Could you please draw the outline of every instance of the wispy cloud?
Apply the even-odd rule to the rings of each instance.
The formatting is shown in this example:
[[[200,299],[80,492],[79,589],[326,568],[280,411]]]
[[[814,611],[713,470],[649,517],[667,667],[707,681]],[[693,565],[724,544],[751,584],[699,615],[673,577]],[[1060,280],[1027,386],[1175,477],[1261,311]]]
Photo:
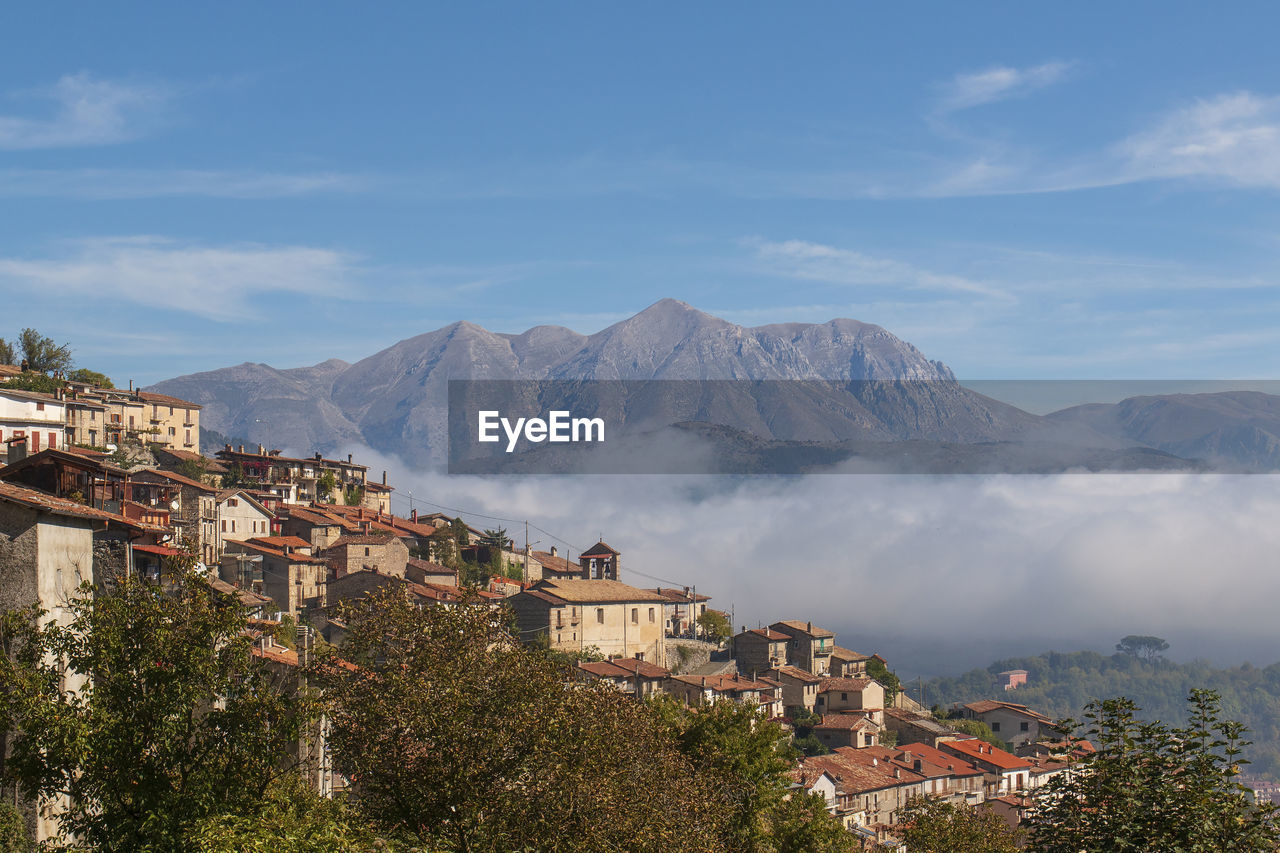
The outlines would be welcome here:
[[[1260,95],[1245,91],[1198,100],[1163,116],[1149,129],[1129,137],[1115,147],[1131,180],[1166,178],[1201,178],[1218,179],[1246,187],[1280,188],[1280,97]]]
[[[1152,181],[1193,181],[1244,188],[1280,189],[1280,98],[1244,91],[1200,99],[1157,116],[1150,125],[1098,150],[1083,152],[1065,161],[1047,162],[1027,150],[997,156],[984,152],[966,163],[955,166],[942,178],[917,190],[903,189],[903,195],[938,197],[1058,192],[1109,187]]]
[[[1004,299],[1010,298],[1008,294],[985,283],[955,275],[932,272],[898,260],[874,257],[860,252],[801,240],[775,242],[753,238],[744,242],[754,250],[756,259],[768,267],[771,272],[795,278],[850,285],[896,286],[916,290],[959,293]]]
[[[0,149],[29,149],[75,147],[113,144],[135,138],[143,132],[156,112],[169,98],[169,90],[157,85],[103,80],[83,72],[62,77],[52,86],[32,91],[10,94],[52,102],[48,114],[41,116],[0,115]]]
[[[336,173],[303,173],[299,174],[245,171],[175,169],[9,169],[0,171],[0,197],[37,197],[99,200],[170,197],[204,197],[246,199],[275,198],[327,192],[352,192],[368,188],[373,182],[366,177]]]
[[[265,294],[284,293],[339,296],[353,277],[353,258],[335,250],[298,246],[271,246],[253,245],[210,246],[151,236],[88,238],[68,243],[60,257],[35,259],[0,257],[0,281],[18,292],[36,288],[79,298],[114,299],[198,315],[215,321],[244,320],[246,310]]]
[[[1020,68],[997,66],[976,72],[958,74],[943,86],[939,109],[944,112],[952,112],[1012,98],[1021,97],[1061,81],[1073,69],[1074,62],[1053,61],[1032,67]]]

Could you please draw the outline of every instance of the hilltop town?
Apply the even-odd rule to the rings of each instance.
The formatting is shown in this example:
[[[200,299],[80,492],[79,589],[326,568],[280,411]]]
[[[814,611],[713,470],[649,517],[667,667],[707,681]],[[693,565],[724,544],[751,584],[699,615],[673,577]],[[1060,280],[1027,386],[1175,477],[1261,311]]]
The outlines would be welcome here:
[[[341,606],[389,591],[424,607],[452,607],[467,599],[510,610],[513,635],[570,660],[582,679],[600,681],[640,700],[665,695],[694,709],[725,702],[754,707],[761,718],[781,722],[800,753],[790,773],[794,789],[821,794],[829,812],[866,846],[894,844],[904,806],[914,797],[927,796],[990,809],[1016,827],[1034,805],[1030,795],[1068,767],[1071,753],[1089,746],[1066,741],[1046,716],[1008,699],[1027,678],[1023,671],[1005,673],[989,699],[945,710],[924,708],[903,693],[885,658],[841,647],[835,633],[794,613],[762,627],[730,626],[729,615],[712,607],[715,590],[641,585],[644,567],[628,568],[618,547],[638,533],[624,530],[574,554],[519,545],[502,529],[475,528],[455,514],[392,511],[395,484],[353,458],[291,457],[263,445],[200,447],[200,406],[171,396],[67,380],[48,392],[20,389],[21,370],[0,365],[0,517],[11,540],[0,552],[1,605],[7,608],[33,603],[55,610],[83,580],[99,581],[122,573],[159,579],[168,559],[190,554],[215,587],[238,598],[255,632],[255,654],[277,667],[297,669],[316,641],[341,648],[346,630]],[[322,794],[344,789],[349,782],[322,760],[308,777]]]

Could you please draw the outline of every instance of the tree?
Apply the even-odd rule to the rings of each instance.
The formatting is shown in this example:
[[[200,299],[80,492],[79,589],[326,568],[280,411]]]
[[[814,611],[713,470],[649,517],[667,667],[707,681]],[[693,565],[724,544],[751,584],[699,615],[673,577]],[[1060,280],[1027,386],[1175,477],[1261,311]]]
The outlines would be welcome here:
[[[344,853],[355,850],[379,850],[389,852],[405,848],[380,838],[366,818],[355,809],[337,800],[319,796],[296,775],[290,774],[272,785],[261,808],[248,814],[233,813],[219,814],[201,821],[191,833],[190,849],[196,853]]]
[[[1189,723],[1180,729],[1138,719],[1136,703],[1123,698],[1091,702],[1086,708],[1087,735],[1096,748],[1067,773],[1056,776],[1038,793],[1039,803],[1030,820],[1032,848],[1040,853],[1075,853],[1080,850],[1149,853],[1160,851],[1258,853],[1274,851],[1280,843],[1280,826],[1275,805],[1256,805],[1251,792],[1239,782],[1243,731],[1241,724],[1220,718],[1220,699],[1215,691],[1196,689],[1189,694]]]
[[[1160,657],[1170,646],[1164,639],[1153,636],[1127,635],[1115,647],[1118,652],[1145,660],[1153,660]]]
[[[19,343],[23,359],[27,364],[29,370],[40,373],[49,373],[69,370],[72,364],[70,344],[57,345],[53,339],[41,335],[33,328],[24,328],[20,334]]]
[[[31,838],[24,820],[16,808],[6,803],[0,803],[0,853],[34,853],[38,849]]]
[[[482,602],[464,602],[452,608],[420,608],[393,591],[384,591],[343,610],[349,628],[340,653],[320,655],[315,677],[325,690],[335,768],[356,781],[360,806],[383,826],[399,828],[429,848],[465,851],[694,851],[714,851],[725,811],[679,750],[661,720],[645,705],[601,682],[576,684],[573,671],[552,661],[538,648],[514,642],[505,631],[511,616]]]
[[[86,383],[98,388],[111,389],[115,387],[110,379],[104,374],[84,368],[80,368],[71,372],[68,378],[73,381],[82,383]]]
[[[891,705],[902,687],[896,674],[889,670],[886,664],[877,657],[873,657],[868,660],[867,667],[867,674],[885,688],[885,705]]]
[[[851,853],[856,849],[853,837],[840,822],[828,812],[825,798],[821,794],[797,792],[792,794],[775,807],[769,819],[772,848],[775,853]]]
[[[3,338],[0,338],[0,364],[11,365],[17,363],[17,355],[14,346]]]
[[[0,729],[13,732],[4,775],[28,795],[47,803],[59,796],[69,797],[60,826],[92,849],[166,851],[187,850],[187,832],[210,815],[228,812],[253,813],[270,781],[281,773],[305,718],[306,699],[281,690],[253,650],[242,609],[234,598],[214,592],[202,578],[188,571],[194,558],[180,558],[163,586],[131,577],[116,578],[108,590],[85,587],[64,609],[68,619],[53,622],[35,610],[10,611],[0,624]]]
[[[695,620],[697,625],[701,628],[705,636],[712,642],[721,643],[732,635],[732,630],[727,617],[722,612],[708,608]]]
[[[325,470],[317,480],[317,495],[322,501],[327,502],[332,501],[337,485],[337,481],[336,477],[332,471]]]
[[[960,850],[969,853],[1017,853],[1021,849],[1020,834],[998,815],[989,809],[930,798],[916,797],[909,801],[900,813],[899,822],[902,829],[902,841],[911,853],[955,853]]]
[[[797,753],[788,745],[785,731],[775,722],[762,720],[757,706],[723,701],[693,711],[671,700],[653,704],[676,733],[680,749],[693,763],[717,799],[730,810],[720,841],[720,849],[742,853],[755,853],[769,849],[771,817],[787,793],[790,781],[786,775]]]

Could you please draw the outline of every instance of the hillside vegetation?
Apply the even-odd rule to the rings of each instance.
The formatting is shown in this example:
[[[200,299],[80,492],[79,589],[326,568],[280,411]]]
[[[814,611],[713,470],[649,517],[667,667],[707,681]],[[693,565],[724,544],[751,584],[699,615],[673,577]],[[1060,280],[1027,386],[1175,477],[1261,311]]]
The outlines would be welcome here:
[[[953,704],[993,698],[1022,703],[1055,719],[1081,717],[1084,706],[1090,701],[1123,696],[1138,703],[1142,718],[1174,725],[1185,725],[1188,693],[1194,688],[1207,688],[1220,692],[1224,717],[1243,722],[1250,729],[1246,736],[1254,742],[1245,752],[1252,764],[1244,770],[1246,774],[1280,781],[1280,663],[1261,668],[1248,664],[1222,669],[1202,660],[1178,664],[1158,656],[1142,657],[1121,651],[1109,656],[1089,651],[1067,653],[1051,652],[1032,657],[1006,659],[954,678],[940,678],[925,684],[929,701],[950,708]],[[998,672],[1022,668],[1028,671],[1028,684],[1009,693],[999,687]]]

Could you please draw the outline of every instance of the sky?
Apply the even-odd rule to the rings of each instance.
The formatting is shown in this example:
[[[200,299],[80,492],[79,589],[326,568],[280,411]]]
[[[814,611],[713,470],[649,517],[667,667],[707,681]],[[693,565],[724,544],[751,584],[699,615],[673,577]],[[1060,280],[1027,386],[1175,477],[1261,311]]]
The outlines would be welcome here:
[[[117,3],[64,10],[24,3],[6,11],[0,53],[0,337],[29,325],[72,345],[78,363],[139,384],[250,360],[290,368],[334,357],[355,361],[402,339],[463,319],[509,333],[548,323],[592,333],[668,296],[746,325],[850,317],[884,326],[969,379],[1267,379],[1280,368],[1280,301],[1276,288],[1280,176],[1280,85],[1273,40],[1280,12],[1271,4],[848,4],[388,3],[359,8],[344,3],[227,3],[207,5]]]

